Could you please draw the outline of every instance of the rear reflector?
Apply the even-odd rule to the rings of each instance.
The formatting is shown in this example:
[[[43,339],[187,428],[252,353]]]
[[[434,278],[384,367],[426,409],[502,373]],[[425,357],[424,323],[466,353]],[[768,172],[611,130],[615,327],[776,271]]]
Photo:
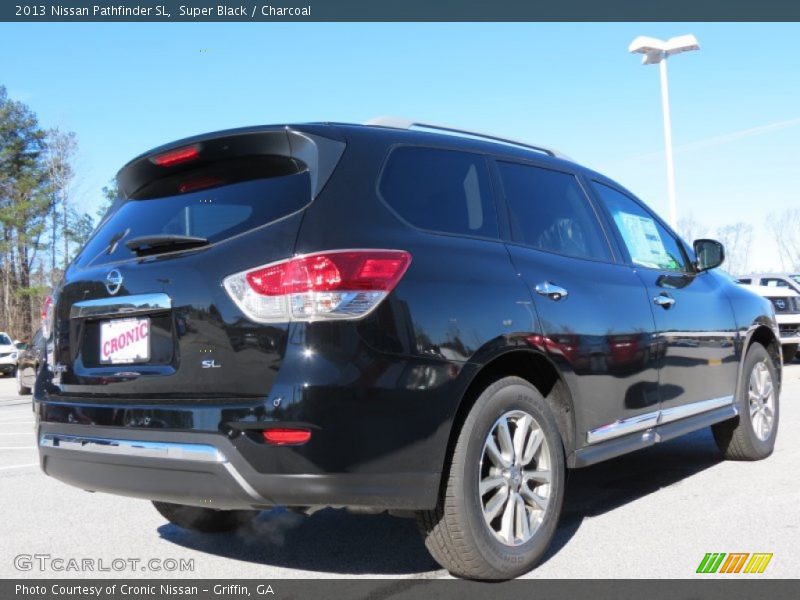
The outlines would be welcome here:
[[[263,437],[269,444],[276,445],[294,445],[303,444],[309,441],[311,437],[311,431],[306,429],[273,428],[275,429],[268,429],[263,431]]]
[[[273,263],[229,276],[222,282],[230,296],[250,319],[260,322],[306,321],[329,319],[355,319],[363,317],[376,307],[400,281],[411,261],[409,252],[394,250],[342,250],[311,254]]]
[[[156,166],[166,167],[195,160],[200,157],[199,148],[198,144],[169,151],[149,158]]]
[[[41,310],[41,320],[42,332],[45,338],[49,337],[50,332],[52,328],[53,318],[53,299],[51,295],[47,295],[44,301]]]

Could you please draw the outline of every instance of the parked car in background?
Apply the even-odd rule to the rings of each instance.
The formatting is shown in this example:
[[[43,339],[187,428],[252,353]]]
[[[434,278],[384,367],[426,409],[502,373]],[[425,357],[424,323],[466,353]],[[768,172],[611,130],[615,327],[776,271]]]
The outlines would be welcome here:
[[[545,555],[559,522],[568,468],[580,468],[710,426],[723,458],[758,461],[772,454],[779,424],[780,342],[772,305],[715,270],[725,259],[721,243],[701,238],[688,246],[647,206],[619,184],[548,149],[476,133],[392,120],[365,126],[323,123],[256,127],[206,134],[160,147],[131,160],[117,175],[119,197],[53,292],[46,361],[34,388],[41,465],[46,474],[83,489],[148,499],[166,519],[184,528],[208,532],[234,529],[277,504],[308,513],[327,506],[416,517],[431,555],[453,574],[478,579],[503,579],[526,573]]]
[[[737,281],[742,284],[773,287],[778,287],[791,289],[800,294],[800,273],[759,273],[736,277]]]
[[[774,307],[779,328],[783,353],[783,360],[787,363],[792,362],[797,355],[800,348],[800,295],[789,287],[770,285],[751,285],[743,284],[743,286],[770,300]]]
[[[4,376],[14,374],[16,370],[19,350],[16,344],[8,334],[4,332],[0,332],[0,375]]]
[[[41,328],[35,332],[33,339],[30,344],[25,344],[23,349],[20,350],[17,363],[16,377],[17,385],[17,391],[19,395],[27,395],[31,393],[40,367],[44,361],[46,341],[42,333]]]

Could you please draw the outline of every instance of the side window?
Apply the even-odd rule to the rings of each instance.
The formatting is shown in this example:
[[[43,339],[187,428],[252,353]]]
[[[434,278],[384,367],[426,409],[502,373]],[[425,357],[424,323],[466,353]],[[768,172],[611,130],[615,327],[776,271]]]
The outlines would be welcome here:
[[[736,280],[738,282],[736,283],[744,284],[748,285],[751,284],[751,278],[740,278]]]
[[[497,162],[506,200],[510,211],[512,234],[514,239],[529,246],[539,249],[576,257],[611,260],[610,251],[596,216],[576,178],[570,174],[548,169],[514,163]]]
[[[383,198],[400,216],[413,225],[422,229],[451,233],[487,237],[498,237],[497,222],[486,163],[483,156],[463,152],[419,147],[399,147],[392,152],[380,181],[379,190]]]
[[[627,195],[598,182],[593,182],[593,186],[612,217],[629,253],[633,264],[644,267],[670,271],[688,272],[690,270],[685,256],[677,239],[664,228],[649,212]]]
[[[789,284],[785,281],[781,279],[777,278],[761,278],[761,285],[772,287],[779,287],[788,288]]]

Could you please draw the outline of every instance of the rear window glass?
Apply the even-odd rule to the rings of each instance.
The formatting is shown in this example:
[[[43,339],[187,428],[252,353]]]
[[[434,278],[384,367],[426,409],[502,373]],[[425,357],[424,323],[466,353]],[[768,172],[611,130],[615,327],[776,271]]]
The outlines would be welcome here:
[[[131,199],[121,205],[102,225],[81,253],[78,265],[101,264],[134,257],[135,253],[125,245],[125,241],[141,236],[170,235],[203,237],[214,243],[268,223],[297,211],[307,205],[312,197],[308,171],[298,173],[250,180],[180,193],[181,183],[160,181],[155,187],[164,190],[178,191],[175,195],[152,197],[149,192],[146,199]],[[193,185],[203,184],[202,180],[191,177],[183,177]]]
[[[381,178],[379,189],[383,198],[401,217],[414,226],[427,230],[484,237],[498,237],[496,217],[485,159],[481,156],[457,151],[412,147],[400,147],[393,151]]]

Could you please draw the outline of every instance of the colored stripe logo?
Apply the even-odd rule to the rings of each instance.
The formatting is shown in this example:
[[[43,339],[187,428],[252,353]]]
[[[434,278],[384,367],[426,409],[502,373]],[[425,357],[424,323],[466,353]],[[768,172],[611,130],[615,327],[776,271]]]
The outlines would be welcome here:
[[[773,553],[706,553],[696,570],[697,573],[706,574],[722,573],[723,574],[736,574],[740,573],[753,574],[760,574],[764,572],[773,556]]]

